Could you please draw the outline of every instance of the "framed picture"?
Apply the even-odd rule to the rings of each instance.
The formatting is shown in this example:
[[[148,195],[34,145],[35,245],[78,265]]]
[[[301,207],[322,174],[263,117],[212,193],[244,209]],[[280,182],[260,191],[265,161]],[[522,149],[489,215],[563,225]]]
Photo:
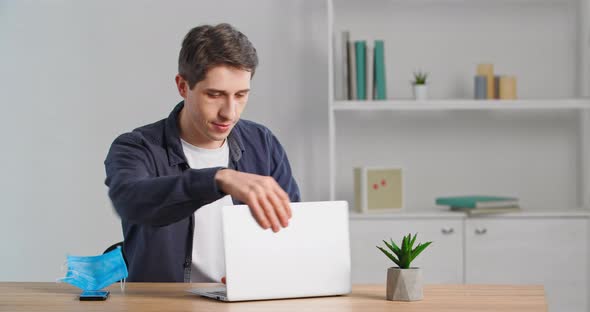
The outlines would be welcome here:
[[[399,211],[403,209],[404,203],[403,170],[399,167],[359,167],[354,169],[355,207],[356,211],[362,213]]]

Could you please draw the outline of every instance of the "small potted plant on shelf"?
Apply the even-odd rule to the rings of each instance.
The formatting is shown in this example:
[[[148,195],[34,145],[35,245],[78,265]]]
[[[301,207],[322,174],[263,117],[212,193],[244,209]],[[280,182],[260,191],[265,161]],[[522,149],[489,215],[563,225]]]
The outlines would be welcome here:
[[[414,249],[413,246],[417,236],[417,232],[412,238],[411,234],[404,236],[400,248],[391,238],[389,243],[385,240],[383,241],[389,250],[379,246],[376,247],[380,250],[399,267],[390,267],[387,272],[387,287],[386,296],[387,300],[396,301],[415,301],[423,299],[423,288],[422,273],[420,268],[410,266],[411,262],[425,249],[433,242],[419,243]]]
[[[414,81],[411,83],[413,84],[414,96],[416,100],[426,100],[428,97],[427,81],[428,73],[427,73],[420,71],[416,71],[418,72],[414,72]]]

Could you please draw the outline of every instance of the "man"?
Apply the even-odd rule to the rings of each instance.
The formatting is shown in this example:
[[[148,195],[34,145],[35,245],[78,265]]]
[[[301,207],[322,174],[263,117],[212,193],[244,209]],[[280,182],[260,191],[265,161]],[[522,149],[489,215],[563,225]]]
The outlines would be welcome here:
[[[256,50],[246,36],[227,23],[214,26],[207,25],[194,28],[184,38],[179,57],[179,71],[175,79],[179,93],[183,98],[166,119],[138,128],[115,139],[105,161],[109,195],[117,212],[121,218],[124,235],[124,250],[129,266],[129,281],[164,282],[218,282],[225,275],[220,211],[222,206],[243,203],[249,206],[253,216],[262,228],[276,231],[287,226],[291,213],[289,201],[300,201],[299,189],[292,175],[287,155],[275,136],[265,127],[250,121],[240,120],[240,116],[247,103],[251,81],[258,63]]]

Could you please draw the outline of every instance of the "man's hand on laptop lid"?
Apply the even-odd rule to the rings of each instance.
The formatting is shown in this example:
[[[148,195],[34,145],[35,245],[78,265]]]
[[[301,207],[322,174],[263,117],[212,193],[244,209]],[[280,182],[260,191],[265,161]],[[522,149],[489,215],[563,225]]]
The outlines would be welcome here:
[[[290,201],[288,195],[272,177],[264,176],[241,172],[230,169],[222,169],[217,172],[215,179],[219,187],[223,192],[248,205],[254,217],[260,226],[265,229],[272,228],[273,232],[278,232],[281,226],[288,227],[288,221],[291,217]]]

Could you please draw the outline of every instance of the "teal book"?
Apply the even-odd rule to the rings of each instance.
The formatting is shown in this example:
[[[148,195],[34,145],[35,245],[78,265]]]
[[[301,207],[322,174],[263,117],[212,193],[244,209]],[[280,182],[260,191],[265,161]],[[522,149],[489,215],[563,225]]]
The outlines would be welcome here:
[[[508,207],[510,207],[518,205],[518,199],[513,197],[488,196],[478,195],[471,196],[464,196],[446,197],[442,197],[436,198],[436,205],[445,205],[454,207],[455,209],[459,207],[475,209],[476,208]]]
[[[375,79],[374,83],[375,93],[375,100],[384,100],[387,98],[386,89],[386,76],[384,56],[384,41],[380,40],[375,40],[374,47],[374,61],[375,67],[374,72]]]
[[[357,100],[366,100],[366,41],[355,41],[356,63],[356,71],[357,93]]]
[[[470,215],[479,215],[492,214],[501,213],[518,212],[523,210],[519,207],[521,206],[515,205],[517,206],[498,207],[482,208],[472,209],[474,208],[452,207],[451,206],[451,211],[468,213],[466,214]]]

